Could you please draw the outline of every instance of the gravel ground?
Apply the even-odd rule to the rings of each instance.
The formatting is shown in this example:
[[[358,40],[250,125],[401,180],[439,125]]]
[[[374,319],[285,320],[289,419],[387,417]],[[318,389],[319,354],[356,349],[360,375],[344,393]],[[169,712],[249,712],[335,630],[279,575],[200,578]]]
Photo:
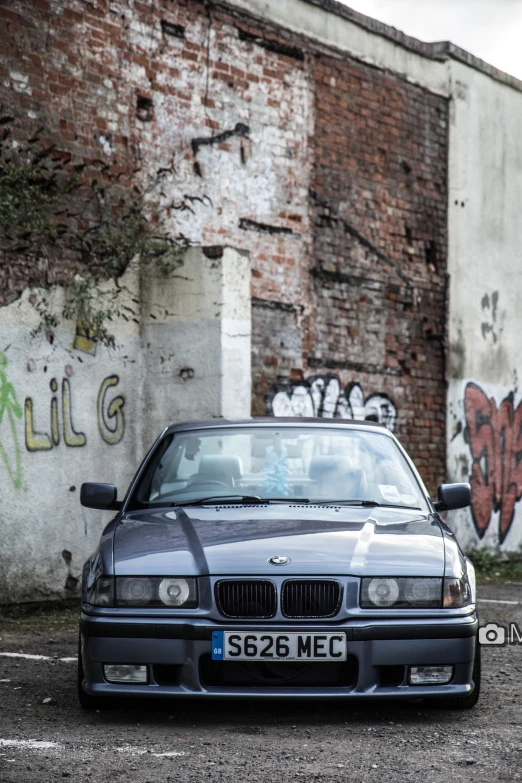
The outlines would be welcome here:
[[[7,783],[46,781],[70,778],[79,783],[105,783],[110,780],[135,781],[139,783],[211,781],[284,783],[299,780],[404,783],[408,781],[436,782],[511,781],[522,779],[522,651],[519,646],[483,647],[484,682],[482,699],[474,710],[459,712],[428,708],[422,702],[403,705],[349,703],[345,705],[277,703],[268,704],[157,702],[98,712],[83,712],[77,703],[75,685],[75,661],[78,634],[73,612],[63,612],[15,620],[0,620],[0,651],[40,655],[49,659],[30,659],[0,656],[0,782]],[[522,629],[522,585],[490,586],[479,588],[481,623],[516,621]]]

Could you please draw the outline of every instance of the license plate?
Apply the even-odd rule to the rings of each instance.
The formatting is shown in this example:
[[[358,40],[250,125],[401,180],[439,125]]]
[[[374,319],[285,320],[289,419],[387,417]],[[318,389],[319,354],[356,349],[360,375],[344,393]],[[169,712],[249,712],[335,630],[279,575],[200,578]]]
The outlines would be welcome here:
[[[283,661],[344,661],[347,657],[345,633],[310,633],[236,632],[214,631],[212,635],[212,660],[227,660],[246,661],[250,660]]]

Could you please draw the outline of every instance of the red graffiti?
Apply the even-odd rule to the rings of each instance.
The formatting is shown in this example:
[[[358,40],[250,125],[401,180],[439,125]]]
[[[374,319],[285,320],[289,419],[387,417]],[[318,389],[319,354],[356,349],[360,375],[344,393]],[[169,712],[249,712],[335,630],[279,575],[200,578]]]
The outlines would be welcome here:
[[[491,516],[494,511],[500,511],[499,532],[499,542],[502,543],[507,535],[513,522],[516,502],[522,498],[522,402],[515,410],[513,402],[515,396],[511,393],[503,400],[499,408],[493,398],[489,399],[477,384],[469,383],[465,391],[465,411],[467,423],[467,436],[473,460],[471,477],[472,497],[472,516],[479,538],[483,537],[491,521]]]

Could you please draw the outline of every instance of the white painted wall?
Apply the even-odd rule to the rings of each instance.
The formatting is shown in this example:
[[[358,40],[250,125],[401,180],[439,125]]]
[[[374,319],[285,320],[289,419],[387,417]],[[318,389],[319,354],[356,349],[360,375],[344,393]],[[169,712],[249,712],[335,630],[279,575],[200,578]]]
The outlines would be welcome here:
[[[522,448],[522,441],[516,440],[511,451],[510,438],[517,424],[514,418],[520,396],[519,385],[522,366],[522,246],[522,92],[454,60],[451,67],[451,111],[449,172],[450,373],[448,399],[448,471],[450,480],[467,480],[471,474],[472,452],[489,441],[488,464],[482,459],[480,475],[489,474],[489,482],[496,482],[496,506],[513,509],[512,492],[515,497],[522,495],[522,477],[518,479],[515,452]],[[522,544],[522,505],[515,498],[512,523],[506,536],[499,535],[500,508],[492,511],[489,525],[480,538],[470,512],[461,512],[455,516],[455,528],[469,548],[483,545],[512,552]],[[469,399],[466,411],[464,403],[466,385],[474,382],[485,394],[484,400],[491,399],[491,422],[486,421],[476,435],[472,420],[471,444],[468,437],[469,424],[476,412]],[[480,489],[478,473],[472,483],[476,504],[489,509],[487,493]],[[497,413],[503,400],[507,400],[498,419]],[[483,399],[477,391],[477,403]]]
[[[137,414],[136,348],[138,341],[137,325],[132,322],[117,323],[117,346],[114,350],[98,346],[94,355],[72,348],[74,323],[56,330],[53,345],[41,334],[32,337],[31,331],[38,326],[39,318],[29,298],[44,293],[37,290],[26,290],[20,300],[0,309],[0,361],[4,356],[4,365],[0,369],[0,396],[3,402],[0,412],[0,486],[1,496],[0,525],[0,603],[72,595],[85,557],[93,550],[103,525],[102,512],[84,510],[79,503],[80,484],[85,480],[112,480],[123,488],[131,478],[137,458]],[[119,397],[124,401],[108,424],[119,431],[113,434],[103,422],[112,401]],[[136,292],[136,276],[130,273],[121,282],[129,302]],[[65,294],[62,288],[55,288],[47,293],[58,310]],[[98,411],[98,397],[103,381],[108,378],[114,383],[107,388],[102,410]],[[70,568],[63,555],[64,549],[71,554]],[[57,431],[53,432],[53,408],[56,412]],[[105,439],[116,440],[120,442],[109,444]],[[70,589],[64,587],[69,576]],[[71,423],[76,435],[70,433]]]
[[[165,426],[173,421],[227,415],[242,417],[250,415],[250,268],[248,256],[226,247],[219,258],[208,259],[200,248],[189,250],[182,265],[170,278],[141,276],[135,267],[120,279],[123,302],[134,314],[136,319],[114,321],[115,348],[96,346],[94,353],[73,348],[75,325],[67,322],[56,331],[52,345],[43,334],[32,335],[40,320],[30,299],[45,292],[26,290],[20,300],[0,309],[0,603],[74,596],[83,563],[94,547],[111,513],[81,508],[78,494],[83,480],[115,482],[121,499],[143,455]],[[65,292],[58,287],[44,293],[59,311]]]
[[[399,44],[388,36],[375,32],[337,14],[303,0],[228,0],[229,4],[248,12],[270,23],[278,24],[285,28],[345,53],[367,63],[402,75],[406,80],[419,85],[439,94],[448,95],[449,85],[448,81],[449,67],[443,58],[436,60],[426,57]],[[379,29],[386,26],[376,23],[374,28]],[[420,43],[414,39],[410,39],[414,45]],[[388,27],[390,35],[393,29]],[[362,16],[354,13],[353,17]]]

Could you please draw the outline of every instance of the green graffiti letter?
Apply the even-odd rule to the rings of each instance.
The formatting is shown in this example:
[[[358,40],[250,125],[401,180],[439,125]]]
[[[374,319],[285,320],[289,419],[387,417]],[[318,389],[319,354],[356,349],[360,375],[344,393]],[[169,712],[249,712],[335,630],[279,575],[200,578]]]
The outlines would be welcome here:
[[[4,353],[0,351],[0,457],[15,488],[20,489],[22,481],[22,473],[21,456],[15,419],[21,419],[23,415],[22,409],[16,395],[14,387],[7,379],[6,369],[7,367],[7,359]],[[5,416],[7,417],[8,427],[10,434],[10,440],[13,444],[12,449],[14,456],[14,467],[6,448],[2,440],[2,424]]]

